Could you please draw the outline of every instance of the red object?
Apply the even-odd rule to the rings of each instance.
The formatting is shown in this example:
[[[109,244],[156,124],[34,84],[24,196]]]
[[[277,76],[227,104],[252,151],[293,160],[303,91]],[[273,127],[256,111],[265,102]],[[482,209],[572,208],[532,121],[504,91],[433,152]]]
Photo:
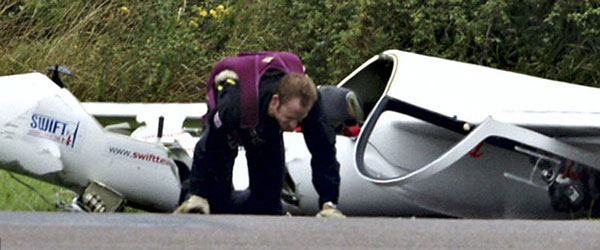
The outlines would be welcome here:
[[[302,132],[302,127],[300,126],[298,126],[294,128],[293,131],[296,132]]]
[[[342,129],[341,134],[345,136],[352,137],[356,137],[360,134],[361,128],[359,125],[352,125],[354,126],[345,127]],[[293,129],[293,132],[303,132],[302,128],[301,126],[297,126],[297,127]]]
[[[361,128],[359,125],[352,125],[354,126],[345,127],[343,128],[342,133],[343,135],[351,137],[356,137],[360,134]]]
[[[480,151],[483,144],[484,143],[481,143],[479,144],[469,152],[469,155],[473,158],[478,158],[482,156],[484,154]]]

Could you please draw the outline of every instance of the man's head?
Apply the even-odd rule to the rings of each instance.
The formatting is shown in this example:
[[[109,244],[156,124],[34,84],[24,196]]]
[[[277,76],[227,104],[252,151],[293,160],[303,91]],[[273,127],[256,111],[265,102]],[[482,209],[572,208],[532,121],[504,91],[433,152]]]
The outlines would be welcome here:
[[[317,99],[317,93],[316,88],[312,80],[307,76],[292,72],[285,75],[276,86],[275,91],[269,103],[268,112],[269,115],[277,120],[281,128],[286,131],[291,131],[305,118]]]

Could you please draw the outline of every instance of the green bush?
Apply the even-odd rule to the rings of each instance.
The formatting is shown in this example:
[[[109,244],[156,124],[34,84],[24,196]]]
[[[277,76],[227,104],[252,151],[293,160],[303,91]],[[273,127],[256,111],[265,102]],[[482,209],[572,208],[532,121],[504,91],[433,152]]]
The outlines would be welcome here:
[[[222,58],[242,51],[281,50],[296,52],[304,60],[308,72],[318,84],[335,84],[367,59],[387,49],[398,49],[591,86],[599,86],[600,46],[598,39],[600,23],[600,7],[592,1],[537,1],[493,0],[485,1],[459,0],[421,1],[374,0],[346,1],[322,0],[297,1],[283,0],[257,1],[174,0],[142,1],[75,1],[57,0],[49,1],[22,0],[4,1],[0,9],[0,75],[44,70],[47,66],[58,63],[67,65],[75,74],[65,78],[69,88],[83,101],[154,102],[191,102],[204,101],[204,85],[212,64]]]

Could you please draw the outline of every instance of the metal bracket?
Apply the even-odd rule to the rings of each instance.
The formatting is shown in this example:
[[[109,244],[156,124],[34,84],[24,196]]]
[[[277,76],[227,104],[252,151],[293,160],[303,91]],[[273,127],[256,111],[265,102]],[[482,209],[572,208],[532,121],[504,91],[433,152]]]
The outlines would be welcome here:
[[[91,181],[87,188],[86,188],[82,197],[82,201],[84,209],[89,212],[114,212],[119,211],[123,208],[125,203],[125,199],[123,195],[117,191],[113,189],[102,183],[95,181]]]

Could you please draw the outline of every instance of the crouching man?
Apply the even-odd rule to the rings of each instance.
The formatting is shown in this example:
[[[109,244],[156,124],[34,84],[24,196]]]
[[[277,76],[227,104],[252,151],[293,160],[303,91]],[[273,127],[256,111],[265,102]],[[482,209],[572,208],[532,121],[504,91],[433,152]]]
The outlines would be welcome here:
[[[336,207],[340,186],[339,165],[336,159],[335,133],[324,114],[316,87],[311,79],[303,73],[304,69],[299,58],[292,53],[280,52],[260,52],[258,53],[243,53],[234,57],[229,57],[216,64],[209,78],[207,90],[209,110],[202,136],[195,148],[194,157],[190,180],[189,198],[176,209],[174,213],[222,213],[267,214],[278,215],[283,213],[281,201],[281,195],[285,171],[283,131],[290,131],[301,124],[306,144],[312,156],[311,164],[314,187],[319,195],[320,212],[316,216],[331,217],[345,217]],[[249,189],[242,191],[234,191],[232,181],[232,172],[239,145],[245,147],[249,178]]]

